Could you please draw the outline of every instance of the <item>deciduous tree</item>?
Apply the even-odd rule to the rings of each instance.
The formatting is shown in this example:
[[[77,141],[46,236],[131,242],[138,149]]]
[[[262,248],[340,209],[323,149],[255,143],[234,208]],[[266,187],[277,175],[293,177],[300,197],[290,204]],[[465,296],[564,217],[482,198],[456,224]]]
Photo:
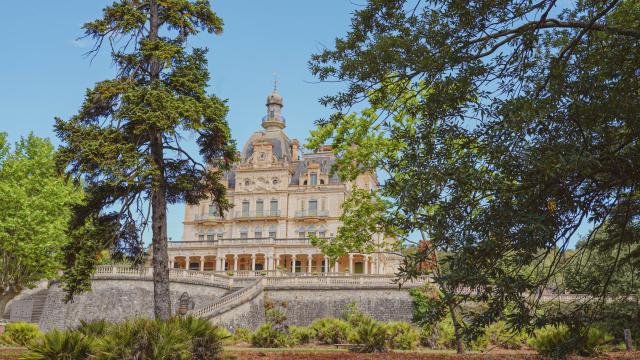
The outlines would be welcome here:
[[[69,240],[68,229],[72,214],[72,208],[81,203],[83,196],[80,188],[57,174],[54,156],[54,148],[48,140],[36,137],[32,134],[18,141],[12,149],[6,141],[7,137],[5,133],[0,133],[0,314],[4,313],[6,304],[23,290],[34,286],[39,280],[55,278],[62,265],[63,254],[62,250]]]

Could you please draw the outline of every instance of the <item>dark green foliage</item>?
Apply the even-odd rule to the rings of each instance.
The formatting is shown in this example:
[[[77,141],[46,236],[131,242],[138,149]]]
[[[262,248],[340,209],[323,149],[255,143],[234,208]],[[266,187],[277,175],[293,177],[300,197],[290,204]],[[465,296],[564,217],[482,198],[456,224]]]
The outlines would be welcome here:
[[[89,336],[99,337],[104,335],[111,325],[109,322],[103,319],[96,320],[90,321],[80,320],[80,324],[74,329],[82,334]]]
[[[316,331],[310,327],[298,326],[290,326],[288,330],[289,330],[289,334],[290,340],[292,345],[302,345],[307,344],[315,340],[316,336]]]
[[[273,348],[277,348],[289,346],[290,343],[287,334],[281,331],[279,331],[273,323],[267,322],[259,327],[251,336],[251,341],[252,345],[256,347]]]
[[[411,350],[415,349],[419,341],[420,335],[416,329],[409,323],[400,321],[392,321],[385,324],[388,338],[388,344],[391,349],[406,350]]]
[[[447,314],[447,308],[442,298],[442,294],[430,285],[424,285],[426,286],[413,288],[409,290],[412,299],[413,309],[413,316],[412,321],[419,326],[423,326],[436,323],[442,320]]]
[[[345,91],[322,100],[337,111],[330,119],[319,121],[309,145],[314,149],[329,140],[338,158],[336,173],[351,179],[361,172],[383,170],[387,178],[377,197],[393,200],[379,226],[400,228],[399,235],[418,232],[431,243],[406,256],[400,274],[406,279],[431,271],[449,306],[472,300],[488,304],[482,313],[466,318],[469,330],[477,332],[509,310],[508,322],[517,327],[532,327],[538,313],[530,310],[535,304],[527,295],[552,286],[568,247],[579,226],[590,223],[609,234],[597,248],[627,255],[619,261],[637,267],[640,232],[640,172],[640,117],[640,30],[640,6],[637,1],[608,2],[589,0],[576,2],[538,1],[452,1],[415,2],[388,0],[372,0],[353,14],[351,30],[331,47],[312,57],[310,70],[322,80],[338,80],[348,83]],[[600,298],[607,295],[607,275],[592,288]],[[622,268],[608,260],[600,273],[610,275]],[[371,105],[358,113],[345,113],[362,100]],[[449,254],[447,261],[437,259],[440,252]],[[458,292],[453,289],[474,289],[468,292]]]
[[[387,328],[384,323],[381,323],[368,317],[366,317],[355,326],[348,336],[349,342],[351,344],[350,351],[367,353],[382,352],[387,352]]]
[[[10,323],[5,326],[5,330],[3,334],[2,333],[2,338],[5,343],[20,346],[28,346],[35,341],[42,337],[43,334],[40,331],[38,325],[30,323],[18,322]]]
[[[221,335],[217,327],[213,326],[207,319],[197,318],[189,316],[185,318],[174,318],[173,321],[186,332],[187,336],[191,341],[189,352],[190,350],[192,360],[209,360],[216,359],[222,350],[222,341],[227,338]],[[231,337],[229,333],[229,338]]]
[[[316,331],[316,337],[318,341],[324,344],[333,344],[346,343],[350,331],[350,327],[349,323],[340,319],[324,318],[315,320],[310,325],[311,328]]]
[[[90,53],[95,54],[107,45],[116,67],[116,77],[99,82],[86,92],[84,103],[76,115],[67,120],[56,119],[55,130],[62,143],[58,157],[59,167],[84,185],[87,193],[86,203],[75,209],[74,240],[66,249],[64,281],[69,298],[89,288],[88,279],[98,260],[97,254],[107,248],[117,257],[127,256],[140,263],[144,254],[141,233],[150,225],[154,252],[152,259],[155,285],[154,314],[166,321],[170,315],[168,276],[166,205],[180,202],[194,204],[209,198],[223,212],[230,207],[221,180],[224,172],[234,160],[235,149],[225,117],[228,109],[225,101],[207,92],[209,76],[205,48],[191,48],[186,41],[201,32],[218,33],[222,32],[222,20],[211,10],[209,0],[144,1],[118,0],[104,8],[102,18],[84,24],[85,35],[96,42]],[[186,136],[193,136],[199,147],[199,156],[192,155],[183,149]]]
[[[549,325],[535,331],[533,337],[529,340],[529,344],[542,355],[555,358],[565,358],[570,355],[575,354],[586,356],[592,356],[600,354],[604,350],[604,346],[610,343],[613,337],[600,329],[592,327],[585,329],[580,329],[573,331],[563,323],[559,325]]]
[[[78,331],[66,330],[59,330],[55,329],[45,334],[40,340],[33,343],[28,346],[29,352],[25,355],[24,359],[29,360],[81,360],[93,358],[93,354],[94,338]]]

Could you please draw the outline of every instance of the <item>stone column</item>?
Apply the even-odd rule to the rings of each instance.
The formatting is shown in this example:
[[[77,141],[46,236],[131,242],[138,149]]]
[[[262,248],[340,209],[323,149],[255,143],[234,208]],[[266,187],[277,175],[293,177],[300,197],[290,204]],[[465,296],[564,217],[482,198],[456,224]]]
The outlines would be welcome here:
[[[169,262],[169,268],[172,269],[174,268],[175,258],[172,257]]]
[[[348,254],[349,264],[349,273],[352,274],[353,274],[353,254],[351,253]]]
[[[308,273],[312,273],[312,256],[313,255],[309,254],[307,256],[307,263],[308,267],[307,271]]]
[[[190,270],[190,258],[191,257],[187,256],[185,258],[185,270]]]
[[[337,259],[334,264],[334,271],[332,272],[337,273],[339,272],[339,263]]]
[[[234,260],[233,271],[236,272],[238,271],[238,258],[239,258],[237,254],[234,254]]]
[[[363,268],[364,266],[363,272],[366,276],[369,272],[368,268],[369,266],[369,255],[365,255],[364,257],[364,261]]]
[[[253,254],[251,256],[252,263],[251,270],[254,271],[255,271],[256,260],[256,256],[257,255]]]
[[[291,260],[291,272],[294,273],[296,272],[296,256],[294,255],[292,255]]]
[[[372,274],[377,274],[379,273],[378,268],[378,260],[377,256],[373,256],[372,259]]]
[[[201,256],[200,259],[200,271],[204,271],[204,268],[205,260],[204,256]]]
[[[324,268],[322,269],[324,273],[328,273],[329,271],[329,258],[328,256],[324,256]]]
[[[276,270],[278,270],[279,272],[280,268],[280,255],[278,255],[280,254],[276,255]]]

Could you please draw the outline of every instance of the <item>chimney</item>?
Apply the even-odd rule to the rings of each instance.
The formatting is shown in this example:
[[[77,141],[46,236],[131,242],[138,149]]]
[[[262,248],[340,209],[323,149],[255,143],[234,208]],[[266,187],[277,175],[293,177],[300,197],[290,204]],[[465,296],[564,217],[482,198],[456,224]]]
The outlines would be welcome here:
[[[296,161],[299,160],[299,142],[297,139],[293,139],[292,142],[292,160]]]

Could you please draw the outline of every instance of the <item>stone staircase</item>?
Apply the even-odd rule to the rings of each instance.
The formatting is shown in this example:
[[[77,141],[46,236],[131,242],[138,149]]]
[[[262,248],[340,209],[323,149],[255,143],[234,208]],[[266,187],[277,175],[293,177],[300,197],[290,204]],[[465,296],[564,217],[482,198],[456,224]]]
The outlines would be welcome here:
[[[262,293],[264,289],[264,278],[258,278],[249,285],[227,295],[210,304],[198,309],[189,311],[188,314],[197,317],[208,319],[218,316],[254,298]]]
[[[31,314],[29,322],[34,323],[39,323],[42,313],[44,309],[48,294],[48,288],[35,288],[37,289],[27,290],[25,295],[17,297],[11,302],[9,304],[2,315],[2,320],[8,323],[11,319],[11,306],[17,306],[18,303],[31,303]]]

